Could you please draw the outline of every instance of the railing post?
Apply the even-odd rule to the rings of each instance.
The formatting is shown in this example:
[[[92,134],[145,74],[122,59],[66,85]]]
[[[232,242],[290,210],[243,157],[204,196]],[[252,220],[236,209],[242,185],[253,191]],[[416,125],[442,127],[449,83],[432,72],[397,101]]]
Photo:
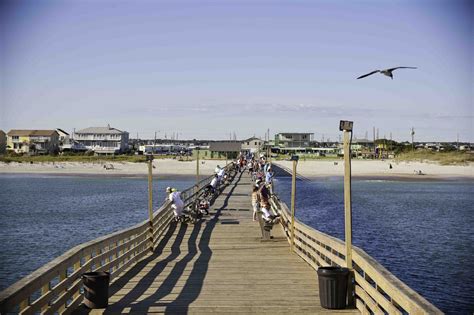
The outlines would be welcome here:
[[[153,252],[153,243],[154,245],[153,236],[153,186],[152,177],[153,159],[153,155],[149,155],[148,157],[147,155],[148,167],[148,201],[149,223],[149,233],[150,247],[150,251]]]
[[[293,162],[292,182],[291,197],[291,236],[290,251],[292,251],[293,253],[294,247],[294,230],[295,210],[295,205],[296,185],[296,169],[298,160],[298,156],[294,155],[290,158]]]

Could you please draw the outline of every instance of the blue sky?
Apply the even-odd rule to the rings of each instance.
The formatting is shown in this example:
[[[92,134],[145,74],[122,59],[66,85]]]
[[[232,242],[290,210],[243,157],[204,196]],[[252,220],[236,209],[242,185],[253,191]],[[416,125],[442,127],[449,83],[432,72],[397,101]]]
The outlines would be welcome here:
[[[157,130],[159,138],[176,133],[182,138],[204,138],[223,139],[235,132],[238,138],[263,136],[268,127],[271,132],[314,132],[316,138],[338,139],[338,120],[344,119],[354,120],[356,137],[372,136],[372,127],[378,128],[380,136],[402,141],[410,139],[410,128],[415,127],[415,140],[455,141],[458,133],[461,141],[474,141],[473,120],[473,54],[473,2],[465,1],[192,1],[43,1],[3,1],[0,5],[0,129],[60,128],[70,131],[87,127],[111,125],[130,132],[132,137],[151,138]],[[396,70],[393,79],[378,74],[359,80],[354,78],[371,71],[396,66],[417,66],[418,70]]]

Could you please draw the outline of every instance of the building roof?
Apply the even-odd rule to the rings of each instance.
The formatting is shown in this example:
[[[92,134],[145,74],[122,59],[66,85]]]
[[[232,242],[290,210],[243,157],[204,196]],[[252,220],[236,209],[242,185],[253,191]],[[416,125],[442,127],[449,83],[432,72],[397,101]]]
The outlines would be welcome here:
[[[70,134],[68,133],[62,129],[58,128],[55,129],[59,132],[57,133],[61,133],[68,136]]]
[[[58,134],[56,130],[20,130],[12,129],[6,134],[9,136],[53,136],[54,134]]]
[[[306,133],[294,132],[281,132],[276,135],[284,135],[288,134],[297,135],[314,135],[314,133],[309,133],[311,132]]]
[[[262,141],[262,140],[256,137],[253,137],[246,139],[241,142],[251,142],[249,141],[257,140]]]
[[[77,134],[121,134],[125,132],[118,129],[108,126],[106,127],[91,127],[80,130],[75,133]]]
[[[239,141],[217,141],[215,142],[211,142],[209,148],[210,151],[219,152],[237,152],[241,151],[241,142]]]

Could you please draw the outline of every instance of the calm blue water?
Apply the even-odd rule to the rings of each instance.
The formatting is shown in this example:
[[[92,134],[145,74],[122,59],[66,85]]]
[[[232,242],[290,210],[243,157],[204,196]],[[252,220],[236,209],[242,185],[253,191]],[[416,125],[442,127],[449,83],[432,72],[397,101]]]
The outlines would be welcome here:
[[[459,314],[473,314],[474,307],[474,181],[426,181],[420,182],[369,180],[353,180],[352,186],[353,224],[353,243],[367,252],[400,279],[446,313]],[[321,231],[344,240],[344,219],[343,182],[341,178],[330,178],[309,182],[297,181],[296,215],[301,221]],[[290,205],[291,179],[281,178],[276,181],[276,191],[285,202]]]
[[[148,186],[146,179],[138,178],[74,177],[18,175],[0,175],[0,290],[4,289],[74,246],[96,238],[140,223],[148,218]],[[164,189],[168,186],[176,187],[182,190],[193,185],[194,180],[154,180],[154,208],[160,207],[165,197]]]
[[[353,185],[353,242],[367,252],[399,278],[445,312],[456,314],[472,314],[474,310],[474,234],[474,182],[459,181],[421,182],[366,180],[354,180]],[[131,226],[147,219],[147,180],[139,178],[116,178],[15,175],[0,175],[0,291],[76,245],[106,234]],[[340,239],[344,239],[343,182],[336,178],[309,182],[297,181],[297,216],[306,224]],[[193,179],[185,180],[155,180],[155,208],[163,202],[165,186],[173,186],[182,189],[189,187],[194,183]],[[276,190],[289,205],[290,179],[276,179]]]

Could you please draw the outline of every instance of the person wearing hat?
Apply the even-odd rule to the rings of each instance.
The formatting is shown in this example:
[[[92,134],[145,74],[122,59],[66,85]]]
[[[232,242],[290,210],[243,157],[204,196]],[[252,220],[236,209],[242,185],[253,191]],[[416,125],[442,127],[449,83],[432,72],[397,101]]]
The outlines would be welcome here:
[[[168,194],[168,198],[172,203],[172,207],[175,218],[176,219],[182,216],[183,211],[184,207],[184,203],[181,198],[180,192],[176,189],[167,186],[166,191]]]

